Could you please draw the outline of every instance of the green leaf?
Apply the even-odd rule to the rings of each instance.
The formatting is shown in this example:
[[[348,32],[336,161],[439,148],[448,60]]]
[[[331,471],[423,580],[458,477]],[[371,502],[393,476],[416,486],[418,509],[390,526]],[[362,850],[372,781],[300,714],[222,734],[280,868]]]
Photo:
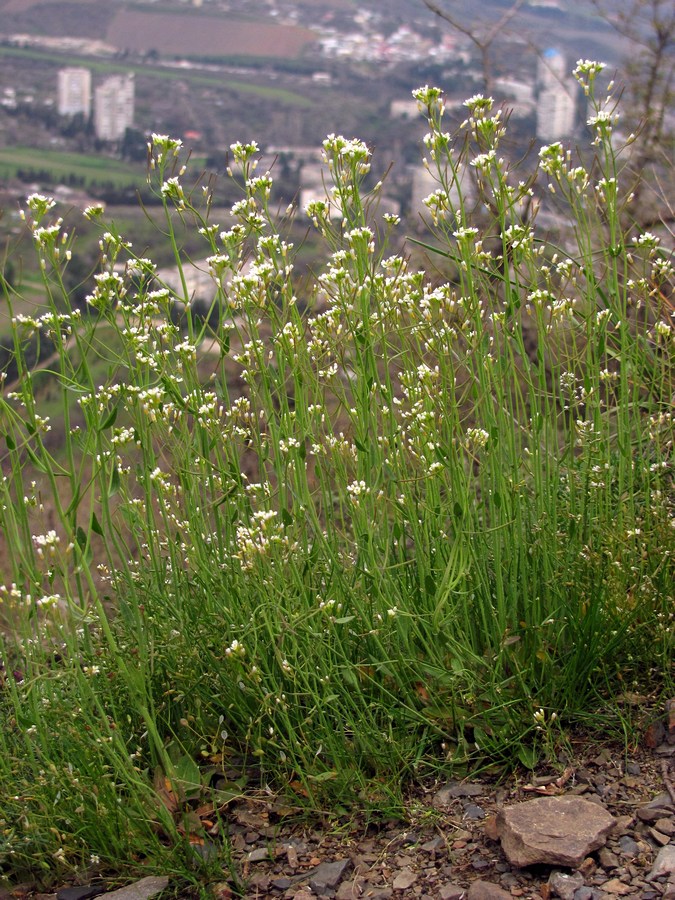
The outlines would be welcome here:
[[[334,620],[334,624],[346,624],[352,621],[356,618],[354,614],[349,616],[342,617]]]
[[[99,427],[99,431],[103,431],[109,428],[113,425],[117,418],[118,412],[118,407],[116,405],[104,421]]]
[[[174,770],[175,776],[186,796],[200,792],[202,787],[200,768],[197,764],[191,757],[185,755],[180,757],[174,766]]]
[[[105,536],[101,525],[95,513],[93,511],[90,526],[92,531],[100,536]]]
[[[424,585],[426,594],[430,596],[434,596],[436,592],[436,582],[434,577],[431,573],[427,573],[424,580]]]
[[[293,524],[293,517],[287,509],[283,508],[281,514],[282,523],[286,528]]]
[[[12,451],[16,449],[16,444],[13,438],[8,434],[4,434],[6,444],[9,450]]]
[[[76,532],[76,539],[77,543],[83,552],[88,542],[87,534],[82,527],[78,526]]]
[[[461,519],[463,516],[463,509],[459,502],[455,501],[453,508],[453,512],[456,518]]]
[[[118,492],[120,488],[120,478],[119,469],[116,463],[113,467],[111,475],[109,491],[109,496],[112,496]]]
[[[536,767],[539,757],[535,748],[530,746],[520,745],[517,752],[517,756],[522,765],[526,768],[532,770]]]
[[[336,779],[338,775],[337,771],[333,770],[329,770],[315,775],[307,775],[308,779],[314,783],[320,783]]]

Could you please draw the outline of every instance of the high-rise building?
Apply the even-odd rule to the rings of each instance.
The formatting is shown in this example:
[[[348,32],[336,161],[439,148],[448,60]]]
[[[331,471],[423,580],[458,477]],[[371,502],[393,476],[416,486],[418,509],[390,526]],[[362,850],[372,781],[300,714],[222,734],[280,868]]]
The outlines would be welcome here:
[[[567,71],[566,60],[560,52],[554,49],[546,49],[539,60],[537,75],[537,137],[543,141],[555,141],[568,136],[573,132],[575,123],[577,85]]]
[[[95,132],[98,139],[104,141],[114,141],[119,140],[124,136],[126,129],[133,125],[134,111],[134,74],[129,74],[125,76],[111,76],[95,89],[94,102],[94,118]]]
[[[63,116],[71,116],[82,113],[87,119],[91,112],[91,73],[89,69],[69,67],[58,71],[58,99],[57,103],[58,113]]]

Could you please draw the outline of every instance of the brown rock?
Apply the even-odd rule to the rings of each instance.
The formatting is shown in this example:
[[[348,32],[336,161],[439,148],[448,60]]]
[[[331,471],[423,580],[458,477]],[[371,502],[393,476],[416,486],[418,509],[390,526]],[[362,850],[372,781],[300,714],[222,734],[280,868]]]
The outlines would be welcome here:
[[[467,900],[511,900],[511,894],[500,887],[499,885],[489,882],[478,880],[471,884],[467,896]]]
[[[522,867],[541,863],[545,864],[577,867],[593,851],[604,845],[616,821],[604,807],[575,796],[558,797],[544,797],[503,808],[498,814],[497,819],[499,834],[505,855],[512,865]]]
[[[617,877],[606,882],[602,886],[602,890],[607,893],[619,896],[631,893],[635,889],[628,885],[623,883]]]
[[[409,889],[418,879],[418,875],[409,868],[403,868],[395,877],[392,884],[394,891],[404,891]]]

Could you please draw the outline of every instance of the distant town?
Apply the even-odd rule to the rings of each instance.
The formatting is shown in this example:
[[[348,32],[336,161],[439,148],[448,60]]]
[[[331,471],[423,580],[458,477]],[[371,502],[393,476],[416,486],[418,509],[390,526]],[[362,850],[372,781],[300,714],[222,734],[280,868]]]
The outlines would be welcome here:
[[[211,167],[222,171],[230,142],[243,136],[255,138],[269,161],[276,161],[284,200],[296,201],[300,215],[310,200],[323,193],[325,176],[319,151],[322,137],[334,130],[358,135],[373,144],[382,171],[393,163],[383,202],[388,210],[416,219],[425,211],[423,200],[433,188],[432,178],[420,160],[420,141],[426,127],[410,91],[431,78],[446,88],[450,124],[458,125],[463,116],[462,100],[482,87],[481,64],[471,39],[435,19],[419,0],[374,2],[366,9],[323,2],[291,2],[287,0],[250,0],[246,22],[237,23],[239,46],[246,46],[249,28],[260,41],[272,35],[265,57],[235,53],[227,44],[236,3],[225,0],[186,0],[174,3],[135,5],[131,12],[114,2],[100,22],[100,34],[50,34],[5,30],[13,20],[5,15],[0,25],[0,169],[6,193],[16,196],[25,182],[41,185],[50,170],[50,153],[95,153],[112,162],[118,158],[143,163],[147,138],[153,130],[177,135]],[[561,26],[552,41],[551,28],[537,31],[538,16],[566,23],[573,6],[563,0],[534,0],[527,5],[527,43],[518,28],[504,35],[504,44],[495,47],[493,93],[508,115],[513,152],[523,155],[533,144],[572,139],[584,126],[585,108],[571,73],[576,57],[569,47],[575,28]],[[176,41],[190,44],[190,28],[211,30],[223,21],[231,25],[221,41],[223,54],[183,55],[170,51]],[[26,154],[11,155],[13,146],[44,149],[41,166],[30,165]],[[114,9],[119,8],[137,26],[119,37]],[[106,200],[118,195],[108,183],[107,190],[85,179],[82,187]],[[283,52],[283,41],[300,43],[301,49]],[[159,27],[143,38],[146,20]],[[77,187],[78,175],[71,176],[70,187]]]

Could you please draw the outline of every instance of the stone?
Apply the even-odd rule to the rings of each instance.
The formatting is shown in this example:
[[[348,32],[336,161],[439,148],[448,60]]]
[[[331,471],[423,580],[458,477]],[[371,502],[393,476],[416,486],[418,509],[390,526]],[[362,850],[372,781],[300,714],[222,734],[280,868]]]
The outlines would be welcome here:
[[[467,900],[511,900],[512,895],[496,884],[480,880],[471,883],[467,896]]]
[[[675,873],[675,845],[670,844],[661,848],[658,853],[654,862],[652,869],[647,877],[647,881],[652,881],[663,876],[670,877]]]
[[[362,888],[361,890],[362,879],[358,877],[352,880],[344,881],[341,883],[335,896],[337,900],[354,900],[362,895]]]
[[[617,855],[608,848],[604,847],[599,850],[598,857],[602,869],[609,870],[615,869],[620,867],[620,861]]]
[[[438,790],[435,794],[432,800],[432,805],[436,808],[445,808],[451,805],[453,800],[460,798],[467,798],[479,796],[485,794],[486,788],[482,785],[474,783],[469,783],[463,784],[455,782],[451,782]]]
[[[407,890],[415,884],[419,876],[409,868],[404,868],[399,871],[395,877],[392,884],[394,891],[403,891]]]
[[[671,817],[665,817],[657,820],[654,827],[662,833],[671,837],[675,836],[675,820]]]
[[[87,900],[105,892],[106,888],[103,884],[78,886],[62,888],[56,892],[56,896],[57,900]]]
[[[246,854],[245,859],[249,862],[259,862],[271,859],[269,858],[269,852],[267,847],[262,847],[254,849]]]
[[[444,850],[446,846],[446,840],[442,837],[438,836],[425,842],[421,845],[421,849],[426,852],[435,853]]]
[[[577,890],[574,895],[574,900],[593,900],[594,893],[592,888],[584,885]]]
[[[457,885],[453,883],[449,883],[441,886],[439,889],[439,896],[440,900],[462,900],[465,890],[462,886]]]
[[[603,846],[615,823],[614,817],[603,807],[579,797],[564,796],[560,797],[543,797],[500,809],[497,818],[499,835],[504,853],[511,864],[518,867],[543,864],[577,867],[593,851]]]
[[[645,806],[637,809],[636,814],[639,820],[648,824],[652,824],[658,821],[659,819],[664,818],[671,812],[666,808],[657,806]]]
[[[352,867],[352,863],[350,859],[343,859],[332,862],[326,862],[322,863],[312,872],[309,881],[309,885],[316,895],[322,896],[334,890],[342,879]]]
[[[633,892],[634,889],[631,886],[624,883],[617,878],[615,878],[602,884],[602,890],[607,893],[617,896],[622,896]]]
[[[636,841],[628,835],[623,835],[617,843],[622,855],[631,858],[639,855],[639,847]]]
[[[487,815],[484,809],[478,805],[472,803],[468,804],[464,811],[464,818],[472,820],[478,820],[486,818]]]
[[[169,878],[165,876],[158,877],[154,876],[148,876],[126,887],[105,894],[106,900],[146,900],[160,893],[166,889],[169,883]]]
[[[553,893],[564,900],[574,900],[576,891],[584,886],[584,877],[578,872],[571,874],[558,871],[553,871],[550,876],[548,883]]]
[[[665,834],[653,827],[649,829],[649,832],[654,841],[660,846],[666,846],[669,842],[669,836]]]
[[[633,776],[637,776],[641,774],[641,768],[639,764],[633,761],[626,762],[625,770],[627,774]]]

